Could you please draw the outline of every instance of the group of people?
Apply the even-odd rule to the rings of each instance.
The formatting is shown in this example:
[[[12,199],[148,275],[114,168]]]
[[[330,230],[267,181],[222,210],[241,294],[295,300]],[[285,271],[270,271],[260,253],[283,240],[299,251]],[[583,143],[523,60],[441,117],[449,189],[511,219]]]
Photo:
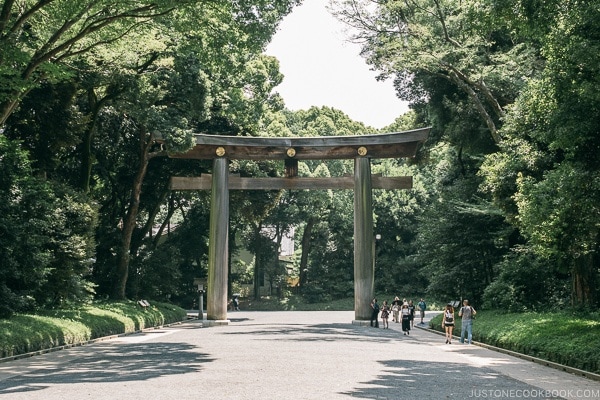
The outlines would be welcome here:
[[[384,329],[389,329],[389,316],[391,312],[393,322],[402,323],[402,330],[404,335],[410,335],[410,331],[414,326],[415,307],[412,300],[400,300],[397,296],[389,305],[386,299],[380,307],[376,298],[373,299],[371,303],[372,314],[370,323],[371,327],[379,328],[379,312],[381,311],[382,324]],[[472,322],[477,312],[469,303],[468,299],[465,299],[462,306],[459,311],[457,316],[461,318],[461,331],[460,342],[464,343],[466,338],[469,345],[472,341]],[[453,305],[450,303],[446,305],[442,321],[442,326],[445,331],[446,344],[452,344],[452,334],[455,323],[455,310]],[[420,313],[421,323],[422,325],[425,314],[426,306],[425,300],[421,299],[417,306]]]
[[[472,322],[477,312],[469,303],[468,299],[465,299],[462,306],[459,311],[458,315],[461,319],[461,330],[460,343],[464,343],[466,334],[468,344],[471,344],[472,340]],[[446,344],[451,344],[453,335],[452,334],[455,322],[455,310],[452,304],[450,303],[445,306],[444,315],[442,321],[442,326],[445,331]]]
[[[386,299],[380,307],[375,297],[372,301],[371,306],[372,312],[370,324],[378,329],[379,325],[378,319],[380,310],[381,312],[382,324],[384,329],[389,329],[389,315],[392,314],[393,322],[402,323],[402,330],[405,335],[410,335],[410,330],[414,327],[415,307],[412,300],[400,299],[396,296],[394,300],[389,305]],[[417,306],[419,309],[421,321],[422,325],[425,314],[426,306],[425,300],[421,299]]]

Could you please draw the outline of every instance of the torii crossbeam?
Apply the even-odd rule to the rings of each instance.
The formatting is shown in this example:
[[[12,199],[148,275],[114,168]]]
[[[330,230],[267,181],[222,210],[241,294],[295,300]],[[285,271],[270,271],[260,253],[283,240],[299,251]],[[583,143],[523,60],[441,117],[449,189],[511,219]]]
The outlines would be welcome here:
[[[393,158],[414,157],[420,145],[427,139],[430,127],[402,132],[351,136],[311,137],[293,137],[279,138],[224,136],[197,134],[195,147],[184,154],[172,154],[172,158],[199,159],[213,159],[212,175],[197,177],[171,177],[172,190],[200,190],[211,189],[211,210],[209,240],[209,258],[207,290],[207,319],[217,324],[226,323],[227,311],[229,196],[229,189],[260,190],[289,189],[354,189],[354,262],[355,322],[368,321],[371,313],[370,304],[374,291],[372,188],[397,189],[411,189],[413,177],[371,177],[370,158]],[[228,159],[267,160],[285,160],[286,178],[243,178],[229,175],[228,168]],[[297,160],[315,160],[354,159],[354,177],[302,178],[297,176]]]

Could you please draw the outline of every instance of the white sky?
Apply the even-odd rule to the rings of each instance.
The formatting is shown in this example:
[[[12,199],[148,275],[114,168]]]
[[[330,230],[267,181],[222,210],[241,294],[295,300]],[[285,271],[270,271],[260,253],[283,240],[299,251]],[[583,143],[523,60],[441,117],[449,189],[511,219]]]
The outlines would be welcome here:
[[[283,98],[288,109],[293,110],[307,109],[313,106],[329,106],[343,111],[352,119],[376,128],[382,128],[390,124],[399,116],[405,113],[408,109],[407,103],[399,100],[396,96],[392,81],[377,82],[375,78],[377,74],[371,70],[359,54],[360,50],[359,45],[348,42],[343,31],[345,26],[333,17],[326,9],[327,0],[304,0],[301,6],[297,7],[283,20],[266,53],[279,59],[281,72],[285,76],[283,82],[275,89]]]

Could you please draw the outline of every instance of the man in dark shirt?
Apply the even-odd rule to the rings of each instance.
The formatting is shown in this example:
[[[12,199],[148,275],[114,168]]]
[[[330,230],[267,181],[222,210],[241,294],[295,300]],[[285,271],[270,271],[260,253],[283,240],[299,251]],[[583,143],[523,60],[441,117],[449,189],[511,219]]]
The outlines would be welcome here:
[[[372,311],[370,323],[371,327],[379,328],[378,322],[379,306],[375,297],[371,303],[371,305]],[[372,323],[375,322],[375,324]]]

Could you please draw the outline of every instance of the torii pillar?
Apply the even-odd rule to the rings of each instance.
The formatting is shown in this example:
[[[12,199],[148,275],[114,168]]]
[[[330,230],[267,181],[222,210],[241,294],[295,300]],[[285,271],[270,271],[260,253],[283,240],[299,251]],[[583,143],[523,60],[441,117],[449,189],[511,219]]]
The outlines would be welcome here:
[[[355,320],[359,321],[364,320],[370,320],[372,310],[370,306],[374,291],[373,234],[372,189],[370,162],[369,158],[360,157],[355,159],[354,172],[354,283],[355,303],[354,307],[355,313]]]
[[[213,175],[211,193],[211,209],[210,214],[209,237],[207,296],[207,317],[208,323],[213,325],[228,324],[227,317],[228,253],[229,209],[229,186],[228,181],[229,171],[227,158],[216,158],[213,162]]]

